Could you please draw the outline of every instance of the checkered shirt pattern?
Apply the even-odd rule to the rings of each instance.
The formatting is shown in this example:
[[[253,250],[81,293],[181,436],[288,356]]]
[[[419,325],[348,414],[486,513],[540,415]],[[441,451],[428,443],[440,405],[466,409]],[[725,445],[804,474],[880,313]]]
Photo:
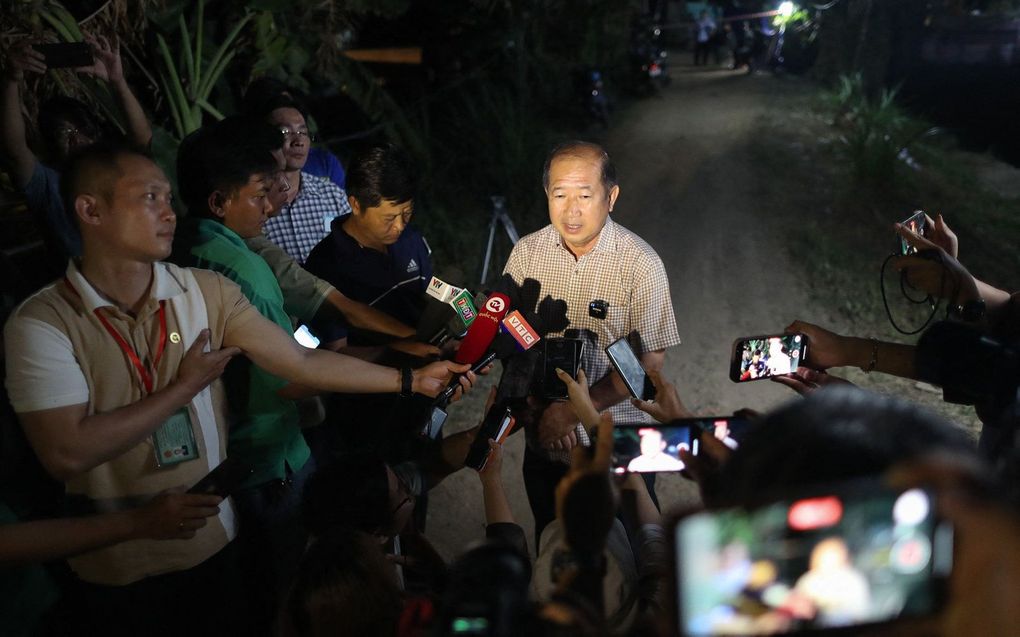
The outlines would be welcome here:
[[[266,222],[264,229],[266,236],[302,266],[312,249],[329,234],[332,219],[352,213],[345,191],[327,178],[315,176],[302,171],[300,189],[294,201],[284,207],[279,214]]]
[[[514,248],[504,270],[520,286],[525,279],[536,279],[542,287],[538,295],[540,315],[546,326],[556,323],[555,303],[540,304],[545,297],[566,302],[569,325],[562,331],[548,333],[549,337],[567,336],[585,338],[582,364],[591,385],[600,380],[613,369],[604,348],[624,336],[638,355],[648,351],[662,350],[680,343],[665,269],[657,253],[641,238],[608,218],[595,248],[577,260],[563,244],[559,234],[551,224],[521,239]],[[616,422],[647,422],[651,419],[626,400],[608,409]],[[593,318],[587,311],[592,300],[602,300],[608,303],[606,319]],[[577,433],[580,442],[588,446],[590,442],[583,427],[578,426]],[[567,461],[570,454],[554,451],[549,458]]]

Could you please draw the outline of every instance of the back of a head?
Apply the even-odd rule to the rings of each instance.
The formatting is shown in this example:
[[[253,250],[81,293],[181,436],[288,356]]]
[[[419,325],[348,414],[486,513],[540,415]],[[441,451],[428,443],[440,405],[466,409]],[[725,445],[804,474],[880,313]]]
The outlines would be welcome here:
[[[941,451],[961,455],[976,455],[975,444],[963,430],[910,403],[849,387],[835,387],[815,392],[803,400],[795,400],[771,413],[749,430],[719,477],[717,505],[752,506],[782,490],[814,484],[825,484],[858,478],[879,476],[897,464]]]
[[[215,191],[230,193],[247,183],[253,174],[276,172],[278,165],[271,152],[281,147],[280,133],[264,122],[240,117],[231,117],[198,129],[183,140],[178,150],[177,169],[179,192],[190,214],[200,216],[211,216],[207,198]]]
[[[375,533],[392,525],[393,513],[389,505],[389,491],[386,465],[378,454],[369,452],[346,454],[335,459],[328,465],[318,470],[307,482],[303,496],[302,513],[306,529],[313,536],[325,535],[332,529],[339,527],[348,527],[369,533]]]
[[[306,551],[280,617],[281,634],[294,637],[394,635],[402,608],[402,597],[396,582],[393,566],[388,563],[378,542],[369,534],[346,528],[337,528],[318,538]]]
[[[414,161],[406,151],[394,144],[386,143],[367,147],[355,153],[348,165],[346,180],[346,192],[355,198],[363,208],[379,206],[384,200],[400,204],[412,200],[416,195],[418,175]]]

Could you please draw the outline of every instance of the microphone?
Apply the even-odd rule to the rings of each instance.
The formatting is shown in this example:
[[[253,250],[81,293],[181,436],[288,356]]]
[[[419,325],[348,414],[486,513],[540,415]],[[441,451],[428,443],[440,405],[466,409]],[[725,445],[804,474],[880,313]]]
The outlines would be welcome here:
[[[494,293],[486,301],[482,309],[470,326],[454,357],[454,362],[475,364],[486,353],[496,336],[501,321],[506,315],[509,308],[509,298],[505,295],[498,293]]]
[[[531,348],[541,339],[538,333],[518,310],[513,310],[501,322],[502,328],[496,336],[488,352],[475,362],[470,371],[476,373],[497,359],[505,360]],[[459,385],[460,375],[456,375],[451,381],[449,385],[437,399],[437,404],[447,404]]]

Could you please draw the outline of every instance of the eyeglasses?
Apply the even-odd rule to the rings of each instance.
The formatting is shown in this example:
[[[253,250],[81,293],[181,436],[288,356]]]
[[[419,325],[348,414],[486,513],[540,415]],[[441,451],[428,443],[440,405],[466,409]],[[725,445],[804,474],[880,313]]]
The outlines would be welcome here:
[[[314,134],[306,130],[293,130],[287,127],[281,127],[279,130],[285,140],[304,139],[311,142],[315,141],[316,138]]]

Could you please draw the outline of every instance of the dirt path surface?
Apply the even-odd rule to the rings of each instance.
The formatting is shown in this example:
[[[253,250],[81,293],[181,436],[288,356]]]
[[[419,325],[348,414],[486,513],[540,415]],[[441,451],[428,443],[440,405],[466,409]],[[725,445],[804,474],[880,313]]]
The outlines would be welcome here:
[[[749,150],[755,142],[759,124],[798,86],[769,76],[748,76],[727,71],[680,69],[674,71],[673,83],[658,96],[635,103],[613,121],[605,143],[617,166],[622,191],[613,219],[641,235],[661,255],[670,279],[672,298],[683,345],[668,352],[665,373],[674,380],[683,399],[694,411],[706,415],[726,414],[744,406],[764,410],[792,397],[791,391],[768,381],[736,385],[727,379],[730,348],[735,337],[781,330],[795,315],[801,295],[802,276],[790,261],[780,231],[762,209],[760,187]],[[431,492],[427,534],[444,556],[451,557],[485,534],[480,487],[474,471],[465,470],[453,475]],[[520,476],[523,436],[513,436],[507,445],[503,469],[505,484],[517,521],[530,531],[532,521]],[[665,510],[677,507],[697,497],[690,485],[678,476],[662,474],[656,487]],[[468,401],[454,407],[448,433],[470,427],[480,414],[486,391],[475,391]]]

